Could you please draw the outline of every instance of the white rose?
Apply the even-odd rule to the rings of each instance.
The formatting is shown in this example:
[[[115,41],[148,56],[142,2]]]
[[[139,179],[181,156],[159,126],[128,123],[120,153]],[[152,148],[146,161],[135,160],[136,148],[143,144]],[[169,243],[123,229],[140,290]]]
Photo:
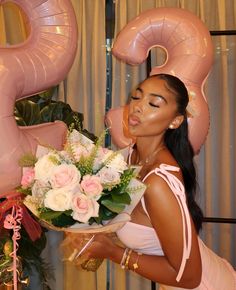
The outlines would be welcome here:
[[[50,184],[51,182],[52,188],[58,188],[67,187],[72,188],[78,185],[80,181],[81,177],[81,175],[79,171],[75,165],[71,164],[60,164],[52,169],[51,172],[49,179]]]
[[[116,169],[104,167],[98,172],[97,176],[99,177],[102,184],[110,184],[114,185],[119,183],[120,181],[120,173],[115,170]]]
[[[71,209],[71,202],[73,194],[73,192],[68,190],[68,191],[63,188],[58,188],[60,189],[52,189],[47,192],[45,196],[44,205],[46,207],[51,209],[55,211],[65,211]]]
[[[49,177],[54,167],[58,166],[58,164],[60,161],[59,156],[54,153],[50,153],[46,155],[45,155],[38,160],[35,165],[35,179],[37,180],[48,181],[49,179]]]
[[[121,173],[123,173],[124,170],[128,168],[123,156],[122,155],[118,153],[114,158],[110,158],[112,159],[107,163],[109,164],[106,164],[107,167],[112,168],[117,171]]]
[[[86,196],[86,195],[79,193],[78,193],[74,195],[72,200],[71,207],[73,211],[72,215],[73,219],[83,223],[87,223],[91,217],[98,217],[99,211],[99,205],[96,200],[93,199]]]

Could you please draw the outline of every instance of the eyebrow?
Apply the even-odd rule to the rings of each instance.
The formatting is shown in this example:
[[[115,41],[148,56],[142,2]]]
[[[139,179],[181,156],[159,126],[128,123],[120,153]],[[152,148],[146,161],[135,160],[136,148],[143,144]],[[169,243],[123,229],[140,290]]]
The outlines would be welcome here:
[[[166,104],[168,103],[166,99],[161,95],[153,93],[150,93],[150,96],[158,97],[162,99]],[[143,93],[143,90],[139,87],[135,89],[137,90],[135,91],[141,91],[139,92]]]

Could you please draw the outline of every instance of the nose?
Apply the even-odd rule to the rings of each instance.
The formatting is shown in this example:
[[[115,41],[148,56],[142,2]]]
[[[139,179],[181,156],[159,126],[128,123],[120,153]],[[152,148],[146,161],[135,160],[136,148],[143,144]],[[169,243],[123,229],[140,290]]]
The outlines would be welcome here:
[[[135,102],[133,102],[133,111],[136,112],[142,112],[142,101],[140,98],[139,100],[135,100]]]

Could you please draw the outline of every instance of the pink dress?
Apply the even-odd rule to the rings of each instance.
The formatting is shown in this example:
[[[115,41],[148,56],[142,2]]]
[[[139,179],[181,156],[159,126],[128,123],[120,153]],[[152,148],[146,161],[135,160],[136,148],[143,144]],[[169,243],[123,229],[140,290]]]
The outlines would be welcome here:
[[[198,238],[202,264],[202,279],[200,285],[194,290],[236,290],[236,272],[226,260],[218,256],[206,246],[200,238]],[[163,178],[171,189],[177,200],[181,210],[183,225],[183,234],[184,244],[183,255],[179,271],[176,278],[177,282],[181,279],[185,266],[186,262],[189,257],[191,248],[191,231],[190,217],[186,202],[185,191],[184,186],[177,177],[168,171],[179,171],[179,168],[161,163],[160,167],[150,172],[144,177],[143,182],[151,174],[155,173],[157,175]],[[148,255],[158,255],[163,256],[164,254],[159,240],[154,229],[146,226],[130,222],[127,222],[117,233],[119,239],[128,247],[136,251],[138,251]],[[160,290],[172,290],[185,289],[183,288],[173,287],[164,285],[160,285]],[[142,198],[142,204],[145,211],[148,215],[144,202]]]

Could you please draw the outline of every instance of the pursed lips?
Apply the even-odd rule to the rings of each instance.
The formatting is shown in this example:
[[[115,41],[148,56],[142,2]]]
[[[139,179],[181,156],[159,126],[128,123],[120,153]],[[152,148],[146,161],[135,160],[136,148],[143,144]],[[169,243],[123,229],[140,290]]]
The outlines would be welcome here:
[[[134,126],[140,124],[141,122],[140,118],[136,116],[131,114],[128,119],[129,123],[129,125]]]

